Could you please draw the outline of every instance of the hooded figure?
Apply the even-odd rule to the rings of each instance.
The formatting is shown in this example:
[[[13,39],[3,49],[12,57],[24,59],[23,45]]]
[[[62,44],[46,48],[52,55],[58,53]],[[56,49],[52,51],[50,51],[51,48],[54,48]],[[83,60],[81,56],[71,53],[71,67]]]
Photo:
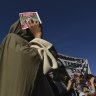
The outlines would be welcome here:
[[[11,26],[9,34],[5,37],[0,47],[0,96],[54,96],[53,91],[52,91],[48,81],[47,80],[43,73],[42,60],[41,60],[39,55],[37,49],[33,48],[30,48],[29,41],[30,41],[35,38],[34,37],[33,34],[28,30],[30,29],[24,30],[22,30],[20,25],[20,21],[19,20],[16,22]]]

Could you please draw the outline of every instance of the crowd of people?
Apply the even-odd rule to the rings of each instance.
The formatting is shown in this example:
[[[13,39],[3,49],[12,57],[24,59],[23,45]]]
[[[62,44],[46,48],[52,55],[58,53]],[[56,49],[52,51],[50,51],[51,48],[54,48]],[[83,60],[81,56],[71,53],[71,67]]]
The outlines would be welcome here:
[[[96,76],[95,76],[91,74],[87,74],[83,75],[79,73],[75,73],[72,77],[72,78],[67,74],[66,73],[65,69],[64,71],[64,66],[60,66],[59,68],[55,70],[51,70],[47,75],[47,77],[53,90],[55,91],[53,92],[57,94],[54,95],[59,96],[96,96]]]

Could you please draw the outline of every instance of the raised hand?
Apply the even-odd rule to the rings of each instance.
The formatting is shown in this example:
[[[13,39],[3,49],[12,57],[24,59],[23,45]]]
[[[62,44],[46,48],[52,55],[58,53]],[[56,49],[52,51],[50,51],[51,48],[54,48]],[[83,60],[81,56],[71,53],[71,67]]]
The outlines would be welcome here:
[[[31,31],[35,38],[41,38],[41,34],[42,35],[40,23],[37,21],[33,21],[29,19],[25,21],[27,22],[26,23],[28,26],[30,31]]]

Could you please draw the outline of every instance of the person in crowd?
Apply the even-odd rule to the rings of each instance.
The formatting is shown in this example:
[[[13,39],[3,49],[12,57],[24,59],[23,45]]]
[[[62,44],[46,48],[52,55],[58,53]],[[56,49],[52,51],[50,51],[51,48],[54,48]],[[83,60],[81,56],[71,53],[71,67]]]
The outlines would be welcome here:
[[[96,91],[96,75],[95,77],[94,83],[95,89],[95,93]]]
[[[79,88],[77,89],[79,93],[79,96],[84,96],[82,95],[87,96],[95,96],[95,92],[94,81],[94,76],[91,74],[87,74],[86,76],[82,76],[85,78],[81,79],[81,80],[79,84],[78,83]]]
[[[95,85],[94,86],[95,76],[91,74],[87,74],[86,77],[86,81],[87,79],[86,83],[89,89],[89,91],[88,95],[92,95],[96,94]]]
[[[40,56],[39,52],[38,52],[37,48],[33,47],[30,47],[30,43],[29,42],[37,38],[40,39],[42,38],[42,26],[38,23],[40,22],[30,21],[32,20],[26,21],[26,22],[29,28],[25,30],[22,30],[20,22],[20,20],[17,20],[10,28],[10,30],[8,34],[4,39],[0,47],[0,96],[54,96],[54,92],[53,92],[45,75],[44,76],[43,67],[43,60]],[[53,49],[52,43],[49,50],[54,56],[55,51]]]
[[[56,88],[57,86],[57,90],[59,91],[57,91],[59,95],[57,96],[75,96],[75,94],[73,86],[73,81],[70,77],[65,69],[65,67],[63,66],[58,66],[60,67],[56,70],[55,70],[54,74],[55,72],[55,76],[52,77],[54,77],[53,80],[53,81],[55,85]]]

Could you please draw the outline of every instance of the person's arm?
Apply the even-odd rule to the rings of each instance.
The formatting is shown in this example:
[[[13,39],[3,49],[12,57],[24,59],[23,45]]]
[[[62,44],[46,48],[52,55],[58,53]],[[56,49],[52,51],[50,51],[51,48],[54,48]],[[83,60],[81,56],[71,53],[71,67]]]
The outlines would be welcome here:
[[[94,82],[94,78],[93,76],[90,80],[92,90],[91,93],[95,93],[95,89]]]
[[[72,84],[72,80],[70,79],[68,82],[66,89],[68,92],[70,89]]]

